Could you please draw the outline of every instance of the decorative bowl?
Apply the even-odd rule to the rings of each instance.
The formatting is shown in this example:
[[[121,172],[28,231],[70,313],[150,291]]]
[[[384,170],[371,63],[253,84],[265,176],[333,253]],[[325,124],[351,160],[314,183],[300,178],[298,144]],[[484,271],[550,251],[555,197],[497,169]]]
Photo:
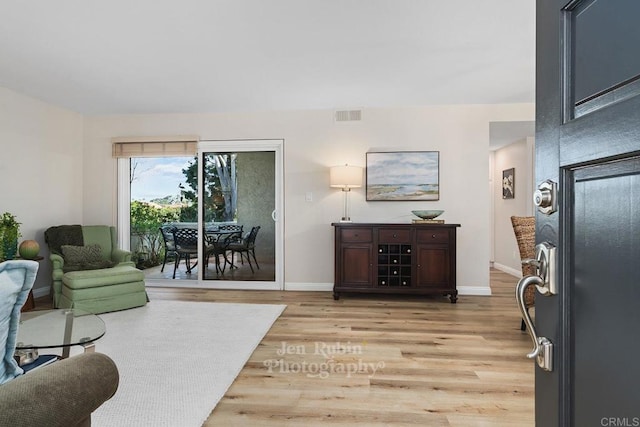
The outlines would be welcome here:
[[[433,219],[437,217],[442,214],[445,210],[412,210],[411,212],[415,215],[422,219]]]

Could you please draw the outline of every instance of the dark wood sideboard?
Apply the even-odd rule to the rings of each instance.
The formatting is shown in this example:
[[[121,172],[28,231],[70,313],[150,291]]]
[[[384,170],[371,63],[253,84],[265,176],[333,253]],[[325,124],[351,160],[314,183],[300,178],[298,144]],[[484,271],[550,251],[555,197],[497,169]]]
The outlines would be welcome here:
[[[456,231],[460,224],[427,224],[423,223],[401,224],[373,223],[333,223],[335,230],[335,276],[333,292],[334,299],[339,299],[341,292],[408,294],[416,294],[420,295],[435,294],[449,295],[451,303],[457,302],[456,275]]]

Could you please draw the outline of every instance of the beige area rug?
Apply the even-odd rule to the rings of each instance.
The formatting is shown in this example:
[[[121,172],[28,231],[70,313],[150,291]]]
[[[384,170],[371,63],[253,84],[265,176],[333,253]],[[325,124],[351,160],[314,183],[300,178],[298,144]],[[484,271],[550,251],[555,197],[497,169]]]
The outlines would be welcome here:
[[[148,426],[194,427],[202,425],[247,361],[259,343],[286,306],[277,305],[216,303],[169,301],[152,301],[145,307],[100,315],[106,324],[107,334],[96,342],[96,351],[109,355],[117,364],[120,374],[120,385],[115,396],[93,413],[92,425],[97,427]]]

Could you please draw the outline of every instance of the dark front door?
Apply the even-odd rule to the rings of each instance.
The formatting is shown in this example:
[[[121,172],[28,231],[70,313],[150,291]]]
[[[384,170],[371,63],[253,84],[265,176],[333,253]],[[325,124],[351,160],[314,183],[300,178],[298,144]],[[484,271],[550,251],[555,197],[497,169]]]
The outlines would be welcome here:
[[[640,267],[640,85],[640,0],[538,0],[537,7],[536,183],[549,179],[558,183],[558,211],[549,215],[537,213],[537,242],[549,242],[558,248],[557,266],[558,292],[555,296],[536,295],[535,320],[538,335],[547,337],[554,345],[553,370],[548,372],[536,367],[536,426],[640,426]]]

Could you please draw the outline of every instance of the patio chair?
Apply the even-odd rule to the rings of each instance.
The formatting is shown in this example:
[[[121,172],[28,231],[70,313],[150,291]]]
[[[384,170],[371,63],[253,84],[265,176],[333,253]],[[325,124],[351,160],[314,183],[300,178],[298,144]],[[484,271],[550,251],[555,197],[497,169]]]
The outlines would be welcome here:
[[[255,243],[257,235],[261,227],[260,226],[256,226],[251,228],[250,232],[246,234],[240,242],[234,242],[229,245],[228,248],[232,253],[232,267],[234,266],[233,262],[234,256],[236,252],[240,254],[241,263],[244,265],[244,257],[246,254],[246,257],[253,274],[254,270],[251,261],[251,256],[253,256],[254,261],[258,269],[260,268],[257,261],[255,254]]]
[[[192,269],[197,265],[198,249],[198,230],[193,228],[174,228],[172,231],[176,254],[174,266],[173,279],[175,279],[175,274],[181,259],[185,259],[186,270],[187,274],[191,274]],[[191,257],[195,255],[196,261],[192,266],[191,263]]]
[[[168,255],[177,256],[173,235],[173,229],[175,229],[175,226],[169,225],[164,225],[159,228],[162,235],[164,244],[165,251],[162,265],[161,272],[163,272],[167,259]]]

